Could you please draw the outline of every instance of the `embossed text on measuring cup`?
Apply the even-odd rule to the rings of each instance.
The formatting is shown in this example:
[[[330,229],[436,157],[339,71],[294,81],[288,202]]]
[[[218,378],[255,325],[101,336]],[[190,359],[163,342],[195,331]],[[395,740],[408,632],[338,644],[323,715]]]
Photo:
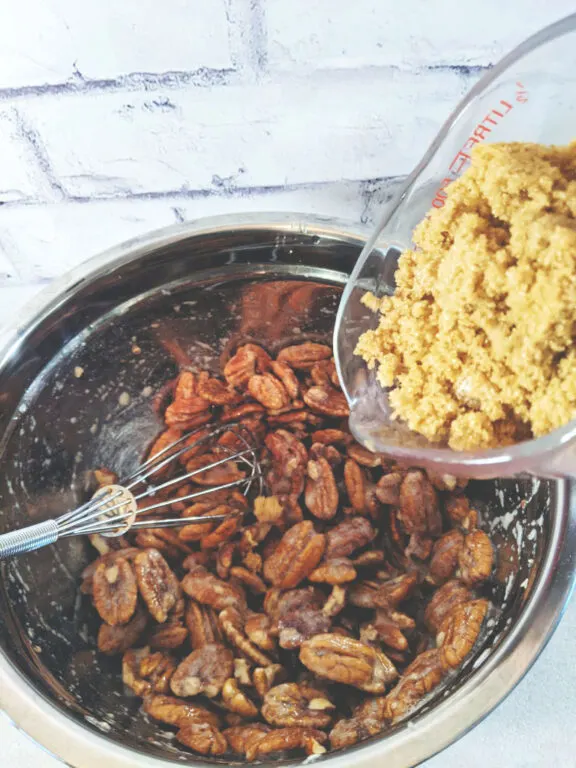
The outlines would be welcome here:
[[[470,151],[473,147],[486,139],[514,107],[514,103],[501,98],[497,108],[491,109],[488,113],[476,126],[463,145],[449,164],[447,176],[441,182],[432,201],[432,207],[439,208],[444,206],[447,196],[446,189],[450,183],[460,176],[470,162]],[[528,93],[522,82],[516,82],[517,89],[514,101],[519,104],[525,104],[528,100]]]

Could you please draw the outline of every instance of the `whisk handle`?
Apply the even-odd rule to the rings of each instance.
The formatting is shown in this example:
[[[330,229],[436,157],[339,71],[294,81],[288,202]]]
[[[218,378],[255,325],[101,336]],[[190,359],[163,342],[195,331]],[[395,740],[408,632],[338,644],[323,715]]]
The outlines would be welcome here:
[[[0,560],[27,553],[53,543],[58,539],[58,527],[55,520],[49,520],[47,521],[4,534],[0,535]]]

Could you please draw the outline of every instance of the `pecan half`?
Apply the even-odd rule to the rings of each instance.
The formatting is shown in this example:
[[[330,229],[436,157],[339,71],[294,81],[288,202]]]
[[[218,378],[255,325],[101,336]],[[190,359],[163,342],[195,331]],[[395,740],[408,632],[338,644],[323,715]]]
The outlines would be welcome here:
[[[318,589],[313,587],[288,591],[278,596],[278,600],[274,610],[275,618],[277,622],[280,647],[287,649],[299,648],[303,641],[321,633],[328,632],[331,624],[330,617],[323,613],[324,594]],[[270,612],[272,610],[270,597],[264,607]]]
[[[464,537],[460,531],[454,529],[444,534],[440,539],[435,542],[432,551],[432,555],[430,563],[430,581],[435,584],[441,584],[452,578],[458,565],[459,557],[464,544]]]
[[[97,641],[98,650],[107,655],[113,655],[123,653],[136,644],[146,627],[148,618],[144,611],[137,609],[134,615],[129,622],[123,625],[110,626],[104,622],[99,629]]]
[[[228,608],[219,613],[219,621],[223,631],[229,643],[242,653],[241,654],[251,661],[263,667],[270,665],[272,662],[246,635],[243,625],[243,619],[239,611],[233,608]]]
[[[255,723],[247,725],[231,727],[223,731],[223,734],[227,740],[229,745],[234,752],[245,755],[248,751],[255,748],[257,742],[265,735],[270,732],[271,728],[263,723]]]
[[[328,520],[335,516],[338,508],[339,497],[338,490],[331,466],[325,458],[319,457],[318,459],[309,461],[307,467],[308,478],[306,482],[305,493],[305,502],[308,509],[317,519]]]
[[[291,527],[283,536],[280,543],[271,556],[266,559],[264,566],[264,576],[270,583],[282,589],[289,589],[296,586],[313,571],[322,557],[326,544],[326,537],[322,534],[316,533],[313,524],[309,521],[303,521]]]
[[[176,667],[174,660],[167,654],[161,651],[150,653],[150,648],[146,647],[138,650],[130,649],[124,654],[122,662],[122,677],[124,684],[133,690],[136,695],[144,697],[152,693],[168,693],[170,685],[170,681]]]
[[[308,577],[311,582],[322,583],[326,583],[332,585],[342,584],[354,581],[357,576],[357,572],[352,563],[349,559],[343,557],[335,558],[322,562]]]
[[[136,557],[134,562],[139,591],[153,617],[158,623],[163,623],[168,619],[168,614],[175,604],[180,594],[178,580],[158,550],[150,549],[142,552]]]
[[[408,666],[397,685],[389,692],[386,698],[386,712],[389,719],[395,720],[406,715],[428,694],[440,683],[445,673],[441,661],[439,649],[432,649],[417,656],[412,663]]]
[[[466,530],[471,530],[475,528],[477,524],[477,520],[478,516],[476,511],[471,508],[469,500],[463,494],[455,494],[447,499],[445,503],[446,512],[452,524],[460,527]]]
[[[306,667],[319,676],[341,683],[354,686],[370,693],[383,693],[387,685],[398,677],[398,673],[390,660],[382,653],[358,640],[336,634],[322,634],[305,641],[301,647],[299,656],[300,660]]]
[[[277,357],[277,361],[286,363],[296,370],[310,370],[318,361],[331,358],[332,354],[330,347],[320,344],[311,342],[307,342],[302,344],[287,347],[280,351]]]
[[[208,644],[194,651],[182,661],[175,671],[171,681],[171,689],[177,696],[186,697],[191,697],[202,693],[209,698],[217,696],[227,679],[233,676],[233,653],[222,644]]]
[[[488,600],[479,599],[456,606],[446,617],[442,623],[437,638],[437,643],[440,648],[440,656],[443,667],[448,670],[457,667],[471,651],[478,638],[482,625],[488,609]]]
[[[245,624],[245,631],[248,639],[260,648],[266,651],[273,651],[276,647],[276,643],[271,633],[272,625],[270,617],[265,614],[255,613],[248,617]]]
[[[330,560],[335,558],[346,557],[371,542],[375,535],[375,531],[370,521],[365,518],[360,516],[356,516],[345,520],[327,531],[326,536],[326,546],[325,559]]]
[[[350,746],[364,739],[376,735],[382,731],[386,724],[387,715],[386,698],[381,696],[368,699],[356,707],[351,718],[339,720],[329,734],[331,746],[335,749],[339,749]]]
[[[259,696],[263,698],[272,687],[284,681],[287,677],[286,670],[280,664],[272,664],[268,666],[255,668],[253,674],[253,684]]]
[[[459,581],[453,580],[448,582],[435,592],[427,606],[425,611],[424,620],[427,627],[433,634],[436,634],[444,620],[456,606],[468,602],[472,600],[472,592]]]
[[[344,445],[348,445],[353,441],[353,437],[348,433],[342,430],[329,428],[327,429],[321,429],[313,432],[311,436],[313,443],[332,444],[336,443],[336,444],[340,443]]]
[[[369,468],[375,468],[380,467],[382,463],[380,455],[372,452],[360,444],[354,442],[349,445],[347,451],[349,458],[355,461],[362,466]]]
[[[175,649],[181,646],[188,637],[188,629],[180,624],[167,623],[156,628],[150,636],[148,641],[151,647],[155,649]]]
[[[244,718],[251,719],[258,715],[258,709],[254,704],[239,687],[235,678],[229,678],[224,684],[222,691],[222,701],[225,707],[230,711],[240,715]]]
[[[228,747],[226,739],[219,730],[209,723],[200,723],[192,722],[186,724],[177,732],[176,737],[177,740],[194,751],[204,755],[220,755],[225,753]]]
[[[222,406],[231,404],[237,402],[238,396],[236,392],[231,388],[218,379],[210,376],[206,371],[199,374],[197,384],[197,391],[198,395],[212,405]]]
[[[366,503],[366,478],[362,469],[358,463],[352,459],[348,459],[345,463],[344,470],[344,480],[347,494],[351,505],[354,511],[361,515],[365,511]]]
[[[102,562],[95,570],[92,581],[92,588],[94,604],[103,621],[112,626],[128,623],[136,611],[138,592],[136,578],[132,565],[120,556],[111,563]]]
[[[248,383],[248,390],[251,396],[265,407],[268,411],[277,411],[282,409],[290,404],[290,397],[282,382],[271,373],[266,373],[262,375],[255,375],[251,377]]]
[[[145,712],[154,719],[167,724],[180,727],[189,722],[208,723],[216,728],[220,728],[220,719],[217,714],[200,705],[191,703],[174,697],[163,695],[150,695],[145,698],[143,706]]]
[[[335,389],[326,387],[314,386],[304,392],[303,397],[305,403],[314,412],[335,418],[344,418],[349,416],[349,409],[347,401],[343,393]]]
[[[469,587],[478,586],[490,577],[492,570],[494,556],[492,543],[486,533],[480,530],[475,530],[464,537],[464,543],[458,553],[458,562],[461,580]]]
[[[339,614],[343,610],[346,605],[347,595],[346,587],[339,585],[334,585],[331,592],[326,601],[322,609],[323,615],[332,618]]]
[[[399,651],[404,651],[408,650],[408,642],[404,634],[404,630],[411,630],[415,628],[416,624],[412,618],[404,614],[390,609],[379,608],[376,611],[373,625],[381,641],[390,648]]]
[[[304,488],[304,480],[308,456],[307,451],[301,441],[288,431],[280,429],[268,434],[265,439],[265,443],[272,456],[272,468],[267,477],[268,484],[274,494],[279,495],[285,494],[299,496]]]
[[[252,592],[256,594],[264,594],[267,590],[267,586],[258,575],[241,566],[235,566],[230,569],[230,575],[236,580],[240,582],[248,588]]]
[[[216,577],[205,568],[201,566],[195,566],[184,578],[182,582],[182,588],[184,592],[198,602],[213,607],[217,612],[229,606],[236,606],[243,607],[245,602],[243,595],[236,587]]]
[[[219,625],[215,614],[212,608],[200,604],[191,599],[187,604],[185,614],[185,621],[190,637],[190,643],[193,649],[195,650],[209,644],[217,644],[221,642],[222,638]]]
[[[328,710],[334,708],[333,704],[323,696],[322,692],[306,690],[295,683],[285,683],[271,688],[264,697],[261,713],[264,719],[272,725],[280,727],[291,726],[296,726],[316,728],[324,728],[330,724],[332,717]],[[320,703],[326,704],[326,708],[320,708]]]
[[[442,533],[442,522],[436,492],[425,473],[421,471],[410,471],[405,475],[400,488],[400,505],[398,516],[407,534],[421,534],[436,537]]]
[[[383,475],[376,484],[375,492],[378,499],[382,504],[390,505],[396,507],[400,505],[400,490],[404,476],[398,472],[393,472]]]
[[[270,367],[271,360],[268,354],[260,347],[254,344],[247,344],[238,348],[235,354],[226,364],[224,368],[224,375],[228,383],[233,386],[239,388],[246,386],[249,380],[256,372],[263,373]]]
[[[308,755],[323,753],[318,750],[318,746],[323,744],[327,738],[326,734],[322,731],[310,728],[294,727],[285,728],[272,730],[254,743],[251,742],[246,751],[246,761],[252,761],[261,756],[277,752],[281,752],[299,749],[304,749]]]
[[[287,364],[281,361],[273,361],[271,364],[271,369],[274,374],[282,383],[290,399],[295,400],[299,394],[299,382],[291,367]]]

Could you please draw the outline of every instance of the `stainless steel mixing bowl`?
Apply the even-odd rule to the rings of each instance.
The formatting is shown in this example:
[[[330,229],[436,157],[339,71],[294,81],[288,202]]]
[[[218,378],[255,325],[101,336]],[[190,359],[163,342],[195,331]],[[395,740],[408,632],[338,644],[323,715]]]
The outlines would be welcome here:
[[[43,294],[4,337],[0,356],[0,531],[57,515],[81,499],[89,469],[102,464],[128,471],[159,426],[151,396],[185,359],[201,359],[201,367],[219,368],[221,358],[239,341],[253,338],[274,349],[294,339],[330,339],[339,293],[361,249],[364,233],[339,222],[294,215],[264,215],[220,218],[184,225],[127,243],[87,263]],[[179,748],[171,736],[140,714],[139,701],[123,692],[117,659],[100,658],[95,652],[96,616],[78,592],[79,572],[95,554],[85,540],[72,539],[3,566],[0,591],[0,705],[21,728],[74,768],[146,766],[203,765],[208,762]],[[484,717],[524,675],[552,633],[573,585],[571,558],[575,547],[574,496],[568,484],[523,479],[481,483],[471,487],[498,546],[498,566],[491,586],[493,602],[502,609],[499,618],[490,622],[475,653],[458,673],[409,720],[384,736],[321,759],[331,767],[385,765],[389,768],[407,768],[436,753]]]

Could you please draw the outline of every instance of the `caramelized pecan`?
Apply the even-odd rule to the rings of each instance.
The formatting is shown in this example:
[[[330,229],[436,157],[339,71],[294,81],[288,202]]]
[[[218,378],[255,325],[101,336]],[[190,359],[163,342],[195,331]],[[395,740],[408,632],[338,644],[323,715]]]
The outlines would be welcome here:
[[[482,625],[488,609],[488,600],[478,599],[467,603],[463,603],[455,607],[446,617],[441,624],[437,638],[442,666],[447,670],[457,667],[471,651],[478,638]]]
[[[150,695],[145,698],[143,707],[145,712],[154,719],[167,724],[180,727],[189,722],[204,723],[208,723],[216,728],[220,728],[220,719],[218,715],[202,706],[185,701],[174,697],[163,695]]]
[[[452,578],[457,567],[460,554],[464,544],[464,537],[460,531],[453,529],[445,534],[439,539],[435,543],[432,550],[432,557],[430,563],[430,580],[435,584],[441,584]]]
[[[217,696],[227,679],[233,675],[233,653],[222,644],[207,644],[194,651],[181,662],[174,673],[171,680],[171,689],[177,696],[186,697],[191,697],[202,693],[209,698]]]
[[[383,693],[387,685],[398,677],[398,673],[390,660],[382,653],[358,640],[336,634],[322,634],[305,641],[301,647],[299,656],[300,660],[306,667],[319,676],[341,683],[354,686],[370,693]]]
[[[168,693],[170,682],[176,666],[172,657],[163,652],[150,653],[150,648],[146,647],[138,650],[130,649],[124,654],[122,662],[122,677],[124,684],[133,690],[136,695],[144,697],[152,693]]]
[[[235,608],[228,608],[219,613],[219,621],[223,631],[229,643],[237,649],[241,654],[254,663],[264,667],[272,664],[270,658],[263,653],[246,635],[243,624],[244,624],[241,614]]]
[[[493,563],[493,549],[491,541],[487,534],[480,530],[475,530],[465,536],[463,545],[458,552],[458,563],[461,579],[468,587],[478,586],[489,578],[491,574]]]
[[[133,568],[129,562],[120,556],[112,562],[101,562],[96,569],[93,576],[92,585],[94,604],[102,619],[111,626],[125,624],[130,621],[136,610],[138,595],[137,583]]]
[[[442,533],[442,522],[436,492],[425,473],[418,471],[410,471],[405,475],[400,488],[400,505],[398,516],[407,534],[421,534],[436,537]]]
[[[306,482],[305,495],[305,502],[308,509],[317,519],[328,520],[335,516],[338,506],[339,496],[332,468],[325,458],[321,457],[316,460],[309,461],[307,467],[308,478]]]
[[[328,346],[311,342],[307,342],[302,344],[290,346],[281,350],[277,357],[277,361],[285,363],[295,369],[302,370],[310,370],[318,361],[331,358],[332,352]]]
[[[424,617],[425,623],[430,632],[437,633],[446,616],[448,616],[455,607],[463,603],[469,602],[472,598],[470,590],[464,586],[460,581],[453,580],[448,582],[435,592],[427,606]]]
[[[182,582],[182,588],[184,592],[198,602],[210,606],[219,611],[229,606],[243,606],[245,601],[241,592],[234,586],[216,577],[205,568],[201,566],[195,566],[184,578]]]
[[[314,386],[304,392],[303,397],[305,403],[314,412],[334,418],[343,418],[349,416],[349,409],[347,401],[343,393],[335,389],[326,387]]]
[[[391,720],[395,720],[406,715],[428,694],[440,683],[445,673],[441,661],[439,649],[432,649],[417,656],[412,663],[408,666],[397,685],[389,692],[386,698],[386,715]]]
[[[201,723],[191,722],[183,725],[175,736],[177,740],[194,751],[204,755],[220,755],[226,753],[228,745],[225,738],[219,730],[209,723]]]
[[[341,558],[335,558],[322,562],[308,577],[311,582],[322,583],[326,583],[331,585],[342,584],[354,581],[357,576],[357,572],[352,563],[349,559],[343,557]]]
[[[275,551],[266,561],[264,565],[264,576],[270,583],[282,589],[289,589],[296,586],[312,572],[322,557],[326,543],[324,535],[315,532],[313,524],[309,521],[303,521],[291,527],[284,535]]]
[[[154,619],[160,623],[164,623],[168,617],[168,613],[174,606],[180,594],[179,586],[176,577],[158,550],[150,549],[141,552],[135,559],[135,569],[140,593]]]
[[[326,538],[326,546],[325,559],[330,560],[335,558],[346,557],[367,544],[374,538],[375,532],[373,527],[369,520],[360,516],[356,516],[345,520],[327,531]]]
[[[240,715],[244,718],[251,719],[258,715],[258,709],[254,704],[239,687],[237,681],[233,678],[229,678],[224,684],[222,691],[222,701],[225,707],[230,711]]]
[[[107,655],[113,655],[123,653],[136,644],[146,627],[148,619],[144,611],[137,609],[134,615],[129,622],[123,625],[110,626],[104,622],[99,629],[97,641],[98,650]]]
[[[323,750],[321,746],[327,739],[325,732],[310,728],[294,727],[287,727],[270,731],[260,739],[250,743],[246,751],[246,761],[252,761],[257,758],[271,753],[289,751],[297,749],[304,749],[308,755],[321,754]]]
[[[329,710],[333,709],[334,705],[319,691],[315,691],[301,687],[295,683],[285,683],[271,688],[264,697],[261,713],[264,719],[272,725],[280,727],[291,726],[296,726],[316,728],[325,728],[331,721],[332,717]]]
[[[251,377],[248,383],[248,390],[251,396],[263,405],[267,410],[274,411],[280,410],[290,404],[290,397],[282,382],[269,372],[262,375],[255,375]]]

